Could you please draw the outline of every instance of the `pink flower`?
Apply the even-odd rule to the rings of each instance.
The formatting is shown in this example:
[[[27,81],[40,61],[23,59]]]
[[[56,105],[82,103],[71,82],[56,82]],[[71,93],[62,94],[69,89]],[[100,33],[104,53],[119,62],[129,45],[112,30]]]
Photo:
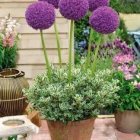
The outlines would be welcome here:
[[[133,75],[129,73],[125,73],[125,79],[127,80],[131,80],[135,77]]]
[[[137,69],[136,65],[132,65],[129,69],[130,72],[134,73],[138,70]]]
[[[136,87],[140,90],[140,83],[138,83]]]
[[[123,72],[124,73],[133,73],[134,74],[137,70],[137,69],[136,65],[128,66],[130,65],[124,64],[119,66],[118,66],[117,70],[118,68],[118,70]]]
[[[113,62],[119,64],[124,64],[128,63],[133,62],[134,58],[134,56],[130,54],[125,54],[119,53],[113,58]]]
[[[134,86],[140,90],[140,81],[139,84],[136,80],[133,84]]]
[[[6,47],[13,47],[14,45],[15,40],[13,36],[11,35],[8,37],[4,37],[3,40],[3,46]]]

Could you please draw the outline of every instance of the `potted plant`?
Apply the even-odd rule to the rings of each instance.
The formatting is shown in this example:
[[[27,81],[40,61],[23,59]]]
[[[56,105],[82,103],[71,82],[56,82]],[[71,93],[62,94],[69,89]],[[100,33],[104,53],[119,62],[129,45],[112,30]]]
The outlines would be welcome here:
[[[24,90],[25,95],[28,97],[28,100],[32,106],[42,114],[43,118],[47,120],[50,133],[52,140],[90,140],[94,124],[95,119],[102,108],[106,106],[111,104],[118,98],[115,93],[119,90],[118,84],[118,80],[113,79],[111,70],[106,70],[98,71],[96,68],[98,52],[103,38],[102,34],[108,34],[114,32],[118,28],[119,24],[119,19],[118,15],[112,8],[105,6],[101,6],[99,2],[98,8],[90,15],[91,35],[92,37],[93,29],[98,32],[99,38],[96,43],[97,46],[95,50],[95,54],[92,54],[90,46],[91,40],[89,40],[89,44],[88,55],[85,61],[85,64],[77,66],[73,66],[73,52],[74,26],[74,21],[79,20],[85,16],[89,8],[89,0],[63,0],[57,1],[60,13],[66,18],[70,20],[70,27],[69,58],[69,62],[67,66],[63,67],[55,67],[51,66],[49,60],[48,55],[44,41],[43,30],[51,27],[55,21],[55,11],[53,5],[49,4],[50,0],[41,0],[32,4],[27,8],[25,16],[27,22],[33,29],[40,30],[41,39],[42,43],[42,49],[44,53],[46,64],[47,72],[36,77],[34,85],[29,88]],[[93,55],[94,62],[90,62],[89,56]]]
[[[136,59],[134,55],[133,54],[132,49],[131,51],[127,51],[127,53],[122,52],[117,54],[114,58],[113,60],[115,69],[114,76],[120,81],[119,84],[120,89],[117,93],[119,97],[119,98],[113,105],[114,111],[115,109],[115,114],[116,126],[120,131],[128,133],[132,133],[135,132],[140,129],[140,68],[138,64],[136,63],[135,59]]]
[[[26,101],[25,103],[26,98],[23,95],[22,89],[28,87],[28,83],[26,79],[24,77],[25,73],[21,71],[19,71],[15,69],[17,56],[17,42],[18,44],[20,34],[17,31],[19,24],[16,20],[12,19],[12,18],[9,13],[9,15],[8,16],[1,20],[0,25],[0,116],[18,115],[23,113],[27,105]]]

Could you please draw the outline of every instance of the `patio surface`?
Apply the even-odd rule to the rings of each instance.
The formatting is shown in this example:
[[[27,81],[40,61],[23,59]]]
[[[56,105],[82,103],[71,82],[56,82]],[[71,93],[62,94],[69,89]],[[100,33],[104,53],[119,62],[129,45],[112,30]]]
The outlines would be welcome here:
[[[115,123],[114,119],[110,118],[111,119],[96,119],[95,123],[95,127],[93,131],[92,138],[91,140],[140,140],[140,136],[139,136],[136,134],[128,134],[122,133],[115,129]],[[39,134],[33,135],[31,139],[34,140],[51,140],[49,134],[46,121],[42,121],[42,127],[40,128],[40,132]]]

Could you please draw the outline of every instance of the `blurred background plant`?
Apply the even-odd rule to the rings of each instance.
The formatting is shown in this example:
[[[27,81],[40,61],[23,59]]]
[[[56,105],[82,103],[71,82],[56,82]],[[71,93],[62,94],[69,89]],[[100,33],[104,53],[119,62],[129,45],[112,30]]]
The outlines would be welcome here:
[[[131,44],[132,40],[130,36],[128,35],[127,30],[127,29],[123,20],[121,19],[120,25],[116,32],[107,36],[104,40],[102,44],[101,43],[101,47],[98,58],[99,57],[101,59],[98,59],[98,63],[100,63],[100,65],[97,65],[99,69],[106,68],[110,68],[110,67],[112,63],[112,58],[115,53],[116,50],[114,49],[116,44],[114,44],[114,43],[118,37],[120,40],[120,42],[125,42],[127,44]],[[76,21],[75,26],[75,64],[79,64],[80,62],[81,57],[83,57],[83,58],[87,55],[88,43],[89,38],[90,28],[88,21],[88,14],[85,18],[79,21]],[[96,47],[95,42],[98,40],[99,36],[96,32],[93,33],[92,44],[92,52],[94,52],[94,50]],[[92,59],[91,57],[91,61],[93,61]],[[116,48],[118,47],[117,45]]]
[[[111,0],[110,3],[111,7],[112,7],[117,11],[123,13],[140,13],[140,7],[139,9],[140,1],[138,0]]]
[[[80,59],[81,57],[85,57],[87,52],[89,38],[90,26],[88,22],[89,16],[89,14],[87,14],[86,17],[79,21],[76,21],[75,26],[75,55],[75,63],[78,64],[80,63]],[[114,8],[119,13],[140,13],[140,7],[139,9],[140,1],[138,0],[111,0],[110,2],[110,6]],[[127,26],[126,28],[125,21],[122,19],[121,19],[119,28],[115,33],[116,38],[120,38],[121,40],[127,42],[125,43],[131,46],[131,45],[134,41],[132,37],[128,33]],[[95,33],[93,37],[93,41],[92,43],[94,47],[94,40],[96,42],[98,37],[96,33]],[[110,43],[110,44],[114,41],[112,40],[113,39],[109,40],[103,44],[101,45],[105,46],[103,45]],[[104,61],[99,63],[101,63],[105,64],[105,60],[100,59],[100,60],[97,61]],[[106,64],[110,64],[108,62],[110,61],[107,57]],[[110,65],[106,66],[109,67]],[[106,51],[108,50],[103,50]],[[115,40],[115,37],[114,38]]]
[[[0,21],[0,70],[7,68],[12,68],[16,66],[17,54],[17,44],[20,38],[20,34],[18,33],[19,23],[10,16],[10,13],[9,15],[5,17],[5,18]]]
[[[129,53],[126,53],[122,52],[115,55],[113,59],[113,66],[115,70],[114,74],[114,78],[119,80],[120,81],[119,84],[120,89],[117,93],[120,98],[121,99],[117,100],[115,104],[113,104],[113,111],[117,110],[116,109],[120,111],[131,110],[139,111],[140,109],[140,95],[139,97],[140,91],[140,73],[139,64],[135,64],[135,57],[132,52],[133,51],[129,51]]]

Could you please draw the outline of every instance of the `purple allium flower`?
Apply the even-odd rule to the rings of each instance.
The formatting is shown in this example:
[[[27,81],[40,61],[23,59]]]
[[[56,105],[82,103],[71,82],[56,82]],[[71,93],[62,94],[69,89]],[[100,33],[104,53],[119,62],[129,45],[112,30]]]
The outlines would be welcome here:
[[[89,5],[88,0],[60,0],[59,4],[60,12],[65,18],[72,20],[79,20],[83,18],[86,14],[89,8]]]
[[[109,0],[88,0],[89,2],[89,9],[91,12],[95,10],[99,7],[104,6],[109,6]]]
[[[103,6],[98,8],[92,13],[92,17],[91,15],[90,20],[89,22],[93,29],[98,32],[104,34],[109,34],[113,32],[118,28],[119,24],[119,17],[116,11],[111,8],[112,7]]]
[[[50,28],[53,24],[55,20],[55,12],[54,7],[50,4],[49,4],[46,2],[41,1],[39,2],[34,2],[33,4],[29,5],[29,6],[26,11],[25,18],[26,16],[26,20],[28,24],[28,25],[37,30],[38,29],[40,29],[41,30]]]
[[[45,1],[51,4],[56,8],[58,8],[58,5],[60,0],[38,0],[41,1]]]

